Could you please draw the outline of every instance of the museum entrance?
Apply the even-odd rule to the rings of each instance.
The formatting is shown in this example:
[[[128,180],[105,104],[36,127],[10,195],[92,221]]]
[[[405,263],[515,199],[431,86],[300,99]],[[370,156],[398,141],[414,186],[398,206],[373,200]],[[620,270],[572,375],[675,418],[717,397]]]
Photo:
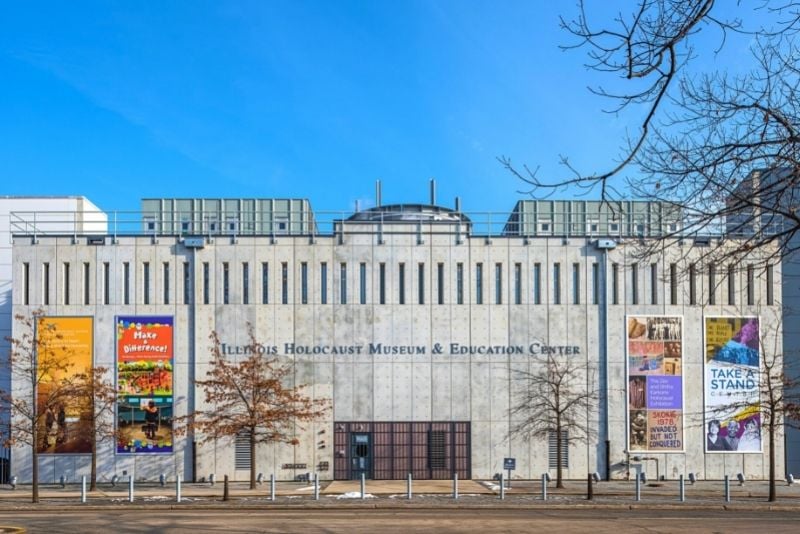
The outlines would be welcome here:
[[[360,479],[362,474],[367,478],[372,478],[371,474],[372,458],[371,436],[367,433],[352,433],[351,438],[350,455],[351,463],[350,470],[351,474],[350,479]]]
[[[360,479],[362,473],[368,479],[405,479],[410,472],[414,479],[450,479],[457,473],[460,479],[471,479],[471,431],[469,422],[335,422],[334,427],[334,480]]]

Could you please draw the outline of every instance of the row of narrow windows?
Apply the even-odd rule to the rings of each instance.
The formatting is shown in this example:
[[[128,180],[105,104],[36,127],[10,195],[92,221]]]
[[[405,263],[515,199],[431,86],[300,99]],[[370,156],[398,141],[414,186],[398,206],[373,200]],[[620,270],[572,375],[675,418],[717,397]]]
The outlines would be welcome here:
[[[504,304],[504,298],[511,298],[511,304],[523,304],[523,276],[531,276],[531,304],[542,304],[546,283],[550,284],[550,300],[552,304],[582,304],[581,263],[572,263],[569,275],[571,290],[569,295],[562,295],[562,263],[553,263],[547,282],[542,263],[534,263],[530,274],[524,274],[522,263],[514,263],[511,273],[511,294],[506,297],[504,285],[504,267],[501,262],[489,267],[480,262],[473,265],[473,287],[469,289],[465,263],[455,263],[455,304],[465,304],[466,291],[474,291],[474,304]],[[426,265],[399,263],[397,267],[396,286],[397,304],[426,304]],[[270,265],[267,261],[255,265],[260,271],[260,295],[252,293],[254,286],[250,263],[244,262],[234,266],[241,271],[237,280],[240,285],[239,304],[255,304],[254,297],[262,304],[270,304]],[[354,293],[348,286],[348,263],[337,264],[337,304],[368,304],[369,273],[366,263],[356,263],[358,285]],[[630,281],[629,304],[659,304],[659,263],[649,264],[649,295],[642,295],[640,289],[640,265],[635,263],[628,266]],[[723,304],[720,293],[722,281],[716,266],[710,264],[705,271],[708,305]],[[153,270],[150,262],[142,262],[141,267],[141,304],[156,304],[153,298]],[[277,264],[279,304],[290,304],[289,267],[288,261]],[[438,305],[446,304],[445,286],[447,278],[445,263],[437,263],[434,273],[436,281],[435,293],[429,297]],[[319,281],[318,304],[329,304],[329,263],[321,262],[315,275]],[[81,272],[80,304],[90,305],[92,272],[90,262],[78,264]],[[620,305],[621,265],[612,263],[609,274],[610,304]],[[172,263],[165,262],[160,265],[162,282],[160,304],[173,304],[171,297]],[[231,304],[233,264],[224,261],[221,265],[222,304]],[[299,264],[300,304],[309,304],[311,300],[309,284],[312,274],[306,261]],[[699,266],[692,264],[688,268],[688,300],[690,305],[699,305]],[[61,304],[70,305],[72,272],[71,263],[61,263]],[[679,274],[677,264],[671,262],[667,275],[669,304],[678,305]],[[746,305],[755,305],[757,278],[756,267],[748,264],[745,269]],[[123,262],[121,276],[123,305],[132,303],[132,263]],[[389,288],[386,263],[379,263],[376,303],[386,305]],[[591,264],[589,294],[591,304],[599,304],[601,277],[600,266],[596,262]],[[211,304],[211,264],[205,261],[202,265],[200,303]],[[180,264],[183,283],[182,304],[192,304],[192,272],[190,262]],[[111,300],[111,265],[104,261],[101,272],[101,303],[108,305]],[[734,265],[729,265],[724,275],[727,285],[726,304],[736,306],[736,271]],[[42,263],[42,305],[51,304],[51,263]],[[22,304],[31,305],[31,272],[29,263],[22,263]],[[773,283],[773,265],[767,265],[764,270],[767,305],[774,305]],[[416,276],[415,294],[408,293],[409,276]],[[487,284],[493,286],[487,296]]]

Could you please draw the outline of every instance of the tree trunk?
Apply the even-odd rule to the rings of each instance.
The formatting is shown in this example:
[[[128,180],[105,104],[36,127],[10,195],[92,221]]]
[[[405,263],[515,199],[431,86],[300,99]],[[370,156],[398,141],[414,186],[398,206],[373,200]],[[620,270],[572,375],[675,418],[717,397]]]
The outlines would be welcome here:
[[[89,491],[96,491],[97,471],[97,436],[95,431],[92,438],[91,464],[90,479],[90,486]],[[94,428],[94,425],[91,426]]]
[[[91,395],[92,393],[91,418],[92,441],[91,460],[90,483],[89,491],[96,491],[97,477],[97,415],[95,411],[94,398],[95,400],[95,390],[94,386],[96,378],[95,374],[95,370],[93,367],[91,374],[92,382]]]
[[[254,430],[255,429],[251,429],[249,441],[250,449],[250,489],[252,490],[256,489],[256,434]]]
[[[33,415],[29,420],[32,426],[31,431],[31,435],[32,445],[31,449],[32,467],[32,503],[39,503],[39,484],[38,443],[39,439],[38,424],[41,416],[39,412],[38,400],[37,396],[38,392],[37,369],[37,356],[39,355],[34,354],[32,365],[29,376],[30,376],[32,408]],[[45,428],[45,439],[49,430]]]
[[[33,421],[31,454],[32,460],[32,503],[39,503],[39,475],[38,452],[38,431],[36,423],[39,421]]]
[[[563,451],[562,434],[561,423],[560,418],[557,418],[556,427],[556,449],[557,471],[557,475],[556,488],[563,488],[562,467],[562,457]]]
[[[771,411],[769,425],[768,429],[769,433],[769,494],[768,501],[772,502],[776,501],[775,451],[775,445],[774,447],[776,426],[775,423],[775,416],[774,411]]]

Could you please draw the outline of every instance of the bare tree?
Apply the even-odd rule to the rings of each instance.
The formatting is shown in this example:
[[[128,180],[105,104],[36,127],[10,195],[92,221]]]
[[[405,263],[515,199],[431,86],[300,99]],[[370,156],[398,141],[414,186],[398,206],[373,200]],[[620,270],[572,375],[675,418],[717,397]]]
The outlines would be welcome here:
[[[593,380],[586,380],[586,372],[581,362],[573,359],[559,359],[554,354],[532,360],[532,371],[514,370],[514,378],[519,392],[508,412],[512,421],[510,435],[520,435],[524,440],[537,439],[549,440],[551,435],[555,435],[556,447],[556,486],[563,489],[563,459],[571,442],[586,442],[593,434],[594,428],[588,416],[588,412],[597,402],[597,393],[593,386]]]
[[[774,355],[765,357],[759,387],[761,400],[760,407],[762,426],[766,431],[768,436],[769,458],[769,492],[768,501],[776,501],[776,459],[775,455],[776,439],[778,432],[787,427],[800,428],[797,424],[800,420],[798,410],[798,389],[800,385],[800,380],[791,376],[785,369],[783,363],[783,353],[779,352],[780,357]],[[777,339],[775,349],[780,348]]]
[[[15,319],[21,333],[17,336],[7,338],[10,344],[9,364],[12,378],[12,391],[0,392],[0,396],[9,413],[9,432],[8,445],[23,444],[29,447],[31,456],[32,480],[32,502],[39,502],[39,451],[55,444],[58,437],[54,429],[62,412],[77,403],[85,404],[88,399],[77,398],[74,394],[75,376],[72,372],[74,366],[72,352],[64,343],[64,337],[55,324],[46,320],[38,310],[30,315],[16,315]]]
[[[638,127],[625,141],[617,163],[601,173],[586,173],[572,166],[566,156],[561,158],[567,174],[552,181],[540,179],[532,168],[514,165],[508,156],[498,159],[528,186],[528,192],[539,197],[570,189],[596,193],[605,201],[627,196],[668,203],[682,209],[684,225],[674,233],[686,236],[725,231],[743,236],[738,247],[724,249],[730,259],[769,242],[778,240],[777,257],[794,252],[800,241],[790,239],[800,231],[800,112],[800,52],[794,38],[800,27],[800,3],[789,0],[733,3],[710,0],[638,0],[630,11],[602,20],[602,1],[579,0],[577,17],[561,19],[561,26],[577,41],[566,47],[584,50],[588,57],[587,67],[608,82],[591,90],[611,103],[610,113],[626,112],[637,117]],[[698,58],[710,60],[735,37],[738,43],[749,38],[751,50],[738,59],[750,66],[749,72],[737,74],[699,69]],[[709,248],[708,255],[720,253],[719,249]]]
[[[120,436],[114,417],[119,396],[119,392],[113,381],[112,371],[104,367],[96,367],[92,366],[86,373],[78,373],[66,392],[69,397],[93,399],[93,409],[88,420],[84,422],[84,426],[80,431],[92,436],[91,447],[90,491],[95,491],[97,483],[97,457],[98,445],[106,441],[116,441]]]
[[[239,361],[231,361],[225,356],[217,333],[213,331],[210,336],[212,343],[212,355],[211,366],[206,379],[194,382],[204,390],[207,409],[198,410],[182,419],[191,428],[201,435],[200,442],[209,442],[221,437],[235,438],[244,434],[249,440],[251,462],[250,467],[250,489],[256,488],[256,448],[258,444],[275,443],[298,444],[296,425],[317,420],[324,416],[329,406],[328,399],[315,399],[305,394],[305,385],[289,385],[293,367],[265,354],[265,347],[256,339],[252,325],[248,325],[249,341],[244,347],[245,357]]]
[[[760,349],[760,365],[758,377],[752,387],[756,398],[729,396],[731,400],[718,409],[705,414],[706,420],[720,428],[725,426],[727,445],[725,450],[736,451],[758,451],[760,447],[753,447],[754,442],[763,443],[762,436],[766,435],[768,451],[769,476],[769,490],[768,501],[776,501],[776,441],[781,431],[789,427],[800,428],[800,379],[796,378],[797,373],[787,373],[787,367],[791,369],[794,359],[781,350],[781,338],[775,326],[782,324],[779,317],[770,323],[773,327],[761,333],[757,342]],[[752,379],[746,365],[735,364],[730,368],[735,378],[724,378],[716,379],[724,383],[729,380],[746,382]],[[745,416],[746,423],[739,422],[736,416],[730,417],[731,413]],[[739,349],[746,351],[743,344]],[[746,439],[749,446],[743,445]]]

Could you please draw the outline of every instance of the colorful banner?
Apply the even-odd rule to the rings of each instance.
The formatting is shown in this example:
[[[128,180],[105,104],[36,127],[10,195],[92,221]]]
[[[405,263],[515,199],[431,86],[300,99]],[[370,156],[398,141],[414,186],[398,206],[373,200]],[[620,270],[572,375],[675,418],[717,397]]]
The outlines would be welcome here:
[[[119,435],[116,452],[122,454],[139,453],[171,453],[173,449],[173,316],[118,316],[116,320],[117,360],[117,383],[120,393],[117,409],[117,427]]]
[[[704,364],[706,452],[742,452],[760,453],[762,449],[759,389],[760,374],[759,321],[758,317],[705,317],[705,353]]]
[[[90,397],[75,395],[75,388],[77,375],[89,375],[93,361],[93,317],[48,317],[37,318],[37,345],[38,368],[42,376],[37,388],[37,406],[39,414],[44,414],[39,420],[37,451],[41,454],[89,454],[92,449],[92,417],[93,403]]]
[[[674,316],[628,316],[627,321],[627,369],[628,427],[629,452],[657,451],[662,452],[681,452],[684,448],[683,425],[683,397],[682,318]]]

